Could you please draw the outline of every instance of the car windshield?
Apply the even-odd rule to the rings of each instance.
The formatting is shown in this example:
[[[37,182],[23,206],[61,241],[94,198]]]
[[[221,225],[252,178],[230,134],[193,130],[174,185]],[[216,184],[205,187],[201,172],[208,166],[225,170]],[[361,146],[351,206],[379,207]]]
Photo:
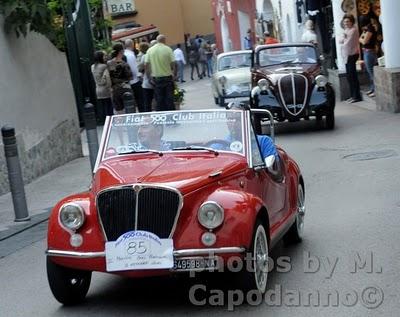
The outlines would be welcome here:
[[[308,46],[286,46],[284,47],[276,47],[263,49],[258,52],[258,62],[261,67],[277,65],[305,64],[313,64],[317,63],[317,56],[315,48]]]
[[[180,151],[208,151],[216,154],[220,152],[231,152],[244,155],[243,119],[244,121],[243,111],[237,110],[204,110],[202,111],[179,111],[144,113],[118,115],[111,117],[109,131],[106,137],[103,159],[123,155],[142,153],[157,154],[162,155],[163,152]]]
[[[238,54],[228,55],[221,57],[220,58],[218,62],[218,71],[221,71],[231,69],[249,67],[251,66],[251,53],[241,53],[243,54]]]

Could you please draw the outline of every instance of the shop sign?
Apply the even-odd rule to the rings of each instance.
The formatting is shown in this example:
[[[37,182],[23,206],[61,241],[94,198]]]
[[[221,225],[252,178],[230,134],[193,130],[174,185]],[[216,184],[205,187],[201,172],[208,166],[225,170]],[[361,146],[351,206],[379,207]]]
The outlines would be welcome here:
[[[112,15],[117,15],[135,13],[136,11],[135,4],[134,0],[109,0],[107,1],[108,13]]]

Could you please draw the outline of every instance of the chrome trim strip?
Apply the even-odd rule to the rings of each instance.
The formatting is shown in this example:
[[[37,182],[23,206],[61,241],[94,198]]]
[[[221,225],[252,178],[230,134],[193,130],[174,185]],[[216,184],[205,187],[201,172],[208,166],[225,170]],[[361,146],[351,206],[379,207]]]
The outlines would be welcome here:
[[[103,128],[102,136],[101,139],[98,153],[93,171],[93,173],[96,173],[97,170],[101,161],[105,160],[104,159],[105,142],[109,139],[110,127],[111,116],[106,116],[106,119]],[[104,126],[105,127],[107,128],[105,132],[104,130]]]
[[[303,110],[306,105],[308,99],[309,91],[309,85],[307,77],[301,74],[296,74],[298,76],[304,77],[303,78],[305,82],[305,95],[301,109],[298,111],[296,111],[296,107],[297,103],[295,89],[294,77],[295,75],[294,73],[290,73],[290,74],[280,77],[278,81],[278,86],[279,92],[283,105],[288,112],[294,116],[296,116],[303,111]],[[281,82],[283,78],[284,78],[291,75],[292,77],[292,87],[294,100],[293,100],[295,109],[294,113],[288,108],[285,100],[283,95]]]
[[[223,247],[219,248],[197,249],[187,249],[177,250],[173,251],[173,257],[183,257],[191,256],[210,255],[225,254],[234,253],[241,253],[245,252],[245,247]],[[105,251],[97,252],[78,252],[74,251],[54,250],[50,249],[45,251],[46,255],[51,256],[59,257],[84,258],[96,258],[105,257]]]
[[[138,196],[141,189],[146,188],[155,188],[168,190],[177,193],[179,198],[178,210],[170,233],[169,238],[173,238],[172,237],[176,228],[177,222],[179,218],[181,211],[183,207],[183,197],[180,191],[173,187],[167,186],[160,184],[135,183],[135,184],[124,185],[112,187],[107,188],[98,192],[96,196],[96,208],[99,221],[106,241],[109,241],[106,235],[98,207],[98,197],[103,193],[109,191],[118,190],[126,188],[130,188],[136,192],[135,212],[135,217],[136,221],[135,226],[135,231],[137,228],[137,223],[138,201]],[[138,190],[134,189],[138,188]]]

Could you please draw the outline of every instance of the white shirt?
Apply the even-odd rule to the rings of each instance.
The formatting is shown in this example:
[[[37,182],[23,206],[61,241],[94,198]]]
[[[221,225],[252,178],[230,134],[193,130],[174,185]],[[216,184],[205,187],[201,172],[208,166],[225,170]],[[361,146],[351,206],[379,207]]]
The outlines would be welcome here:
[[[183,52],[180,48],[176,48],[174,51],[175,60],[178,62],[181,61],[184,63],[182,64],[186,64],[185,58]]]
[[[134,52],[130,50],[126,49],[125,48],[124,55],[125,55],[127,59],[127,63],[128,63],[130,67],[132,72],[133,78],[129,83],[130,85],[137,83],[139,80],[138,75],[138,71],[136,57]]]
[[[315,32],[311,30],[307,30],[303,33],[302,38],[302,42],[306,42],[316,44],[317,42],[317,36]]]

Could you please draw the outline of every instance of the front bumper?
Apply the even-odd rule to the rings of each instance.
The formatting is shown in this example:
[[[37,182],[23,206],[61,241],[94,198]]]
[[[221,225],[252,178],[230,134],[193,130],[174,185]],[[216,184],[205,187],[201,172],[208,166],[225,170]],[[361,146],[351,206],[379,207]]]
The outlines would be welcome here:
[[[173,256],[179,258],[179,257],[202,256],[216,256],[226,254],[231,254],[244,253],[246,248],[240,247],[222,247],[220,248],[191,249],[176,250],[173,252]],[[74,251],[56,250],[50,249],[45,252],[47,256],[62,257],[77,258],[86,259],[101,258],[105,258],[105,251],[97,252],[78,252]]]

